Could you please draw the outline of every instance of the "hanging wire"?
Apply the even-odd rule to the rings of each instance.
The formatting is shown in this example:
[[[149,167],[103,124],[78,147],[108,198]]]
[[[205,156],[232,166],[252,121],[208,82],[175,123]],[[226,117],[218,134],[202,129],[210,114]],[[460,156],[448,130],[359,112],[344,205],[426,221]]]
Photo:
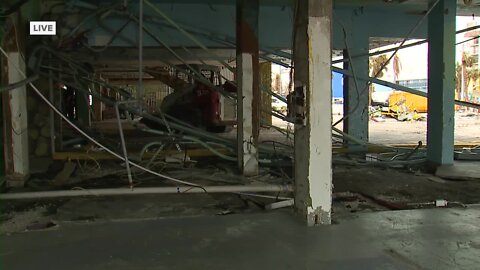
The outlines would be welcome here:
[[[56,113],[71,126],[78,132],[92,142],[112,155],[125,162],[129,162],[133,166],[157,176],[161,177],[165,179],[176,183],[200,188],[206,191],[203,187],[197,184],[173,178],[169,176],[162,174],[158,173],[126,159],[120,155],[105,146],[86,133],[72,122],[49,101],[38,89],[33,83],[28,83],[32,88],[43,101]],[[6,58],[23,77],[27,78],[25,74],[16,64],[12,62],[9,56],[0,45],[0,49]]]

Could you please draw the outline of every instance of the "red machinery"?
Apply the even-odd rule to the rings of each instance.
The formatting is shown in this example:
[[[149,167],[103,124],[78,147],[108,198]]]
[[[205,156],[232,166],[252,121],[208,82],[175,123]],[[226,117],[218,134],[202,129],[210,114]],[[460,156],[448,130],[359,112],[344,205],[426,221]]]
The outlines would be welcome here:
[[[227,81],[224,84],[220,74],[220,70],[217,66],[201,65],[189,65],[195,69],[195,77],[192,71],[184,72],[186,71],[179,72],[178,70],[188,70],[186,66],[179,66],[176,72],[163,73],[159,72],[150,72],[153,76],[174,89],[174,92],[165,97],[160,107],[161,111],[192,125],[213,132],[225,132],[229,126],[233,126],[236,122],[235,102],[223,97],[217,90],[221,89],[226,92],[230,92],[234,96],[236,92],[236,87],[231,83]],[[197,78],[200,73],[202,79]]]

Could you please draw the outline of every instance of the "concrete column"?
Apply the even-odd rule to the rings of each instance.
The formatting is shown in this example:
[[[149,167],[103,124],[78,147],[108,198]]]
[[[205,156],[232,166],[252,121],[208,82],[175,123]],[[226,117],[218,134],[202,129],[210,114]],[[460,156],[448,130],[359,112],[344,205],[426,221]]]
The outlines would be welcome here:
[[[433,165],[446,165],[453,164],[454,136],[454,122],[455,114],[454,109],[455,87],[455,42],[456,20],[456,0],[440,0],[433,9],[428,18],[428,38],[429,42],[428,69],[428,100],[427,143],[428,147],[427,154],[428,161]],[[431,1],[431,5],[436,1]]]
[[[304,124],[295,124],[295,207],[297,211],[309,226],[320,224],[331,224],[332,184],[332,151],[331,128],[331,52],[332,48],[331,43],[332,39],[331,30],[332,8],[332,0],[309,0],[307,1],[297,1],[297,13],[295,25],[294,57],[295,77],[295,90],[299,95],[305,97],[305,115]]]
[[[349,134],[361,140],[368,141],[368,132],[369,116],[368,112],[369,94],[369,90],[366,86],[367,82],[357,78],[357,86],[355,83],[355,79],[351,76],[344,76],[344,117],[343,130]],[[348,59],[348,54],[355,55],[366,54],[369,50],[369,37],[351,28],[347,37],[348,40],[349,48],[344,50],[344,57]],[[366,57],[358,57],[352,58],[352,63],[346,61],[343,68],[350,71],[354,70],[356,77],[368,78],[369,72],[369,59],[367,55]],[[366,150],[365,147],[346,141],[347,146],[351,150],[359,151]]]
[[[27,112],[26,86],[22,86],[3,94],[4,129],[5,139],[5,154],[7,173],[7,184],[10,186],[23,186],[24,181],[29,177],[29,162]],[[9,85],[20,81],[25,77],[18,71],[18,67],[25,75],[26,71],[25,64],[19,52],[17,51],[7,51],[9,60],[6,64],[7,69],[6,80]]]
[[[244,175],[249,176],[258,174],[258,151],[257,153],[259,131],[260,113],[259,69],[258,21],[259,0],[237,0],[237,7],[236,28],[237,50],[237,76],[238,94],[237,107],[237,125],[238,157],[239,167]]]
[[[260,64],[260,72],[261,102],[261,106],[262,110],[271,110],[272,104],[272,97],[265,91],[262,89],[271,89],[272,81],[272,66],[271,62],[264,62]],[[272,115],[266,112],[262,111],[261,114],[261,119],[262,123],[272,124]]]

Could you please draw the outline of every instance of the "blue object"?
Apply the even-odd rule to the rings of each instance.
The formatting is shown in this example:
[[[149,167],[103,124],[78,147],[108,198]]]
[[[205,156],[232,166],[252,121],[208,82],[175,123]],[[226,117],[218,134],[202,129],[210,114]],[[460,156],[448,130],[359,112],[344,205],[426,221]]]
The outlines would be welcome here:
[[[343,75],[339,73],[333,72],[332,73],[332,96],[333,98],[337,98],[339,97],[343,98]]]

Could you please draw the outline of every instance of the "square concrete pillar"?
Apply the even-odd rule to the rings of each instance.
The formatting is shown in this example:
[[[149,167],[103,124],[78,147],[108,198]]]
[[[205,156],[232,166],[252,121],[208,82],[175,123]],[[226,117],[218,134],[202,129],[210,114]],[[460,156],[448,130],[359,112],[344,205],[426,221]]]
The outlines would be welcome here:
[[[331,166],[332,160],[331,119],[332,115],[331,106],[331,62],[332,38],[331,31],[332,9],[332,0],[310,0],[308,1],[297,1],[297,14],[295,24],[296,32],[294,44],[295,91],[297,95],[304,99],[303,106],[297,111],[304,111],[304,119],[296,119],[304,123],[295,125],[295,208],[303,220],[310,226],[331,223],[332,187],[332,170]]]
[[[344,69],[356,75],[356,79],[352,76],[344,76],[344,112],[343,131],[363,141],[369,141],[369,112],[368,108],[369,104],[369,90],[367,86],[367,81],[358,78],[368,78],[369,74],[369,37],[360,31],[358,32],[351,28],[347,37],[349,45],[348,51],[344,49],[344,58],[348,58],[348,54],[358,56],[352,57],[352,62],[349,61],[344,63]],[[366,146],[362,146],[348,141],[345,142],[349,150],[358,151],[366,151]],[[357,55],[366,55],[367,56],[359,56]]]
[[[7,186],[23,186],[24,182],[29,176],[28,124],[27,113],[27,108],[26,87],[22,86],[9,91],[3,94],[3,107],[4,121],[3,125],[4,131],[4,150],[3,157],[5,157],[7,180]],[[8,84],[12,84],[21,81],[26,78],[20,72],[26,73],[25,64],[22,57],[18,51],[7,52],[8,57],[8,61],[6,61],[7,73],[5,77]]]
[[[456,0],[440,0],[433,8],[428,18],[428,38],[429,42],[428,65],[428,109],[427,132],[427,158],[430,164],[434,166],[443,165],[449,165],[453,164],[454,150],[454,125],[455,113],[454,109],[455,95],[455,79],[456,75],[455,68],[456,4]],[[431,6],[437,1],[431,1],[429,6]]]
[[[237,59],[237,83],[238,87],[237,98],[237,115],[238,165],[241,172],[246,176],[258,175],[258,141],[260,125],[260,105],[261,99],[259,85],[259,56],[258,33],[258,24],[259,0],[237,0],[237,7],[236,27]]]

